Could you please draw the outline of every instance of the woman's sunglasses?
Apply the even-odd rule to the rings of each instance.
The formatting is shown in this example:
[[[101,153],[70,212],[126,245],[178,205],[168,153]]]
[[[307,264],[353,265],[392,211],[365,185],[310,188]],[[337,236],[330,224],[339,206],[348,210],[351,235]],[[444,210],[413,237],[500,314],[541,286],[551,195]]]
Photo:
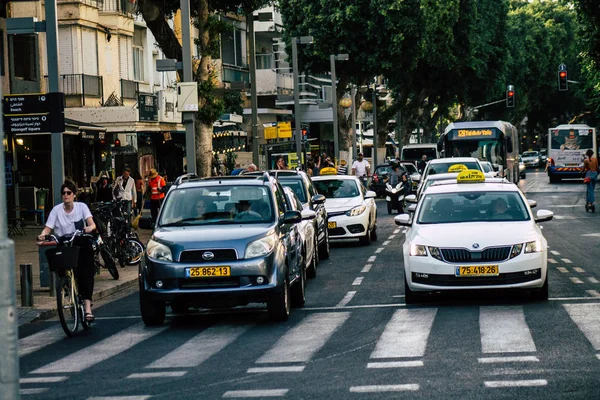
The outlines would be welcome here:
[[[62,195],[70,195],[74,192],[70,191],[64,191],[63,190]]]

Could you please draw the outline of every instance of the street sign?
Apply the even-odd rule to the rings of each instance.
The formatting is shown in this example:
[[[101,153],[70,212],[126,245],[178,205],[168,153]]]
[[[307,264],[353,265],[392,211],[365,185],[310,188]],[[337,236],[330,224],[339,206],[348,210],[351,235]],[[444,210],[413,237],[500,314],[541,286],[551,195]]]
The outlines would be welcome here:
[[[64,132],[65,128],[64,113],[64,93],[40,93],[38,94],[22,94],[6,95],[3,99],[4,121],[5,130],[14,134],[22,133],[34,134],[39,133]]]
[[[567,68],[566,64],[562,63],[561,63],[558,68],[559,71],[566,71],[567,69]]]
[[[278,137],[281,138],[290,138],[292,137],[292,133],[291,122],[279,122],[278,125]]]
[[[139,121],[158,121],[158,96],[153,94],[139,94],[138,104],[139,112]]]

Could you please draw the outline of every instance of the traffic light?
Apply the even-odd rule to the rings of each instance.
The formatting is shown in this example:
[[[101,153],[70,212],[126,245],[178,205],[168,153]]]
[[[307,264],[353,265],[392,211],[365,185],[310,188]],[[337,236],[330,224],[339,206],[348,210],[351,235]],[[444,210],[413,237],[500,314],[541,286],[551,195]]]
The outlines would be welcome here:
[[[514,86],[510,85],[507,87],[506,96],[506,107],[509,108],[514,108],[515,106],[515,93]]]
[[[121,145],[121,141],[119,139],[115,139],[114,143],[114,147],[120,147]]]
[[[566,68],[565,70],[559,70],[558,73],[558,90],[561,91],[567,91],[568,89],[568,76]]]
[[[308,132],[306,128],[302,128],[301,130],[303,138],[304,137],[306,137]]]

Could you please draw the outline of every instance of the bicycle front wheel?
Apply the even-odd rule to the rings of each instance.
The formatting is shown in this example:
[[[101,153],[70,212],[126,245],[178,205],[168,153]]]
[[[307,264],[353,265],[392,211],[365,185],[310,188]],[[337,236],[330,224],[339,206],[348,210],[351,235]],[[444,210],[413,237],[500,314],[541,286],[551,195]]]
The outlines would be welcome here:
[[[64,277],[59,278],[56,287],[57,309],[61,325],[67,336],[72,337],[77,332],[78,328],[79,317],[76,286],[73,271],[67,271]]]

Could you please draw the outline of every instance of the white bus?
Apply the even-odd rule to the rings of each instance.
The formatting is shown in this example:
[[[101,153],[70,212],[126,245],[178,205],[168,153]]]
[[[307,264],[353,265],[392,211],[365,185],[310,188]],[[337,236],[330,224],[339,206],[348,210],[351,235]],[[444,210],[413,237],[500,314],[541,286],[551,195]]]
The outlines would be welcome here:
[[[580,178],[586,150],[592,149],[596,154],[597,148],[596,130],[588,125],[580,124],[564,124],[548,130],[547,174],[551,183],[558,182],[562,179],[575,178]]]
[[[499,176],[507,178],[510,182],[519,183],[519,142],[517,129],[510,123],[503,121],[473,121],[452,123],[447,126],[438,143],[438,151],[444,151],[443,157],[474,157],[484,161],[489,161],[495,170],[499,172]]]

